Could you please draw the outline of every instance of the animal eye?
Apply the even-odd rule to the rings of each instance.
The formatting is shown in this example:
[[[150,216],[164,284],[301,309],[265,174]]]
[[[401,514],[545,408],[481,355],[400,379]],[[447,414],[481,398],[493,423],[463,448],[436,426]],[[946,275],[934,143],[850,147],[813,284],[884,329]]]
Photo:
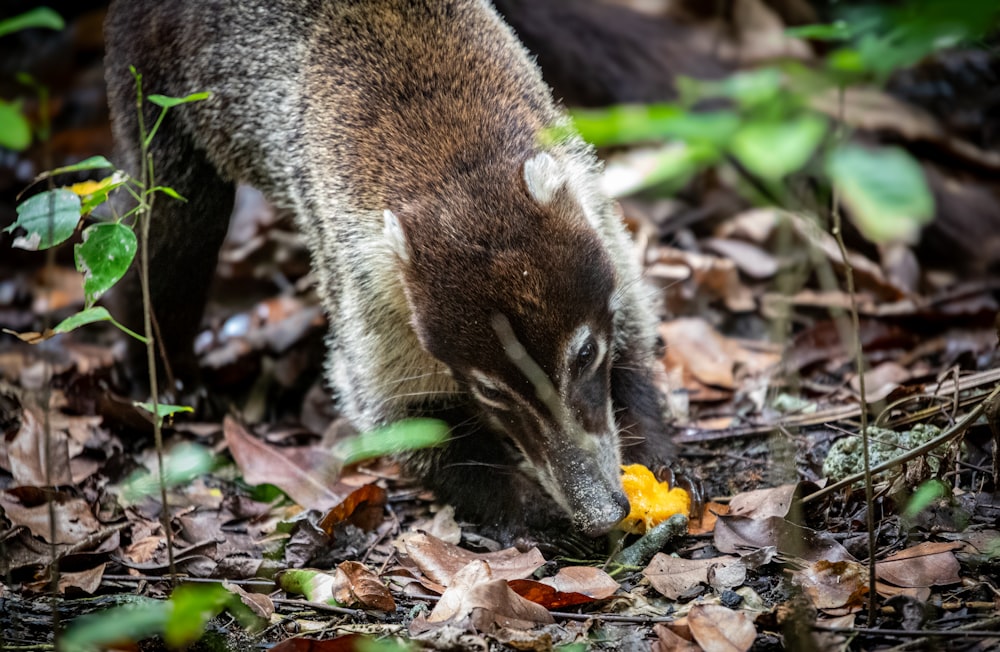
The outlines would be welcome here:
[[[582,345],[577,354],[577,365],[581,370],[585,369],[591,365],[596,357],[597,350],[593,340],[589,340]]]
[[[505,393],[495,385],[482,382],[478,382],[473,387],[473,392],[481,402],[497,408],[505,406],[507,401]]]
[[[477,390],[481,397],[487,401],[496,402],[502,401],[503,397],[503,393],[495,387],[487,385],[480,385]]]

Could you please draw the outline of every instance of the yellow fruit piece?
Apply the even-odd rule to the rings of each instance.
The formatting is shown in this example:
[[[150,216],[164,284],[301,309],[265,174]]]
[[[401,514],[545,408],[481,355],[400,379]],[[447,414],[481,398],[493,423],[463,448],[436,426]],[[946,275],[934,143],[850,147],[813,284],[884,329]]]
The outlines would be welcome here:
[[[667,483],[659,482],[648,468],[640,464],[622,466],[623,474],[622,479],[624,491],[631,505],[630,513],[618,526],[629,533],[641,534],[678,513],[689,514],[691,498],[688,492],[680,488],[670,488]]]
[[[73,184],[68,189],[79,196],[83,197],[94,194],[110,183],[110,177],[100,181],[89,180]]]

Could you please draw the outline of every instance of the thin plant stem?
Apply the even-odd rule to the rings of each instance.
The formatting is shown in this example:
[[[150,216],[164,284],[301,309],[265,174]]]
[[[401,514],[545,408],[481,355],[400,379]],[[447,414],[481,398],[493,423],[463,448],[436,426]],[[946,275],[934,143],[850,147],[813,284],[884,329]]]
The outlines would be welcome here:
[[[153,331],[151,297],[149,283],[149,231],[155,197],[155,193],[141,192],[141,202],[143,209],[140,213],[140,245],[141,253],[139,270],[143,305],[144,334],[146,338],[146,347],[154,430],[154,440],[157,459],[161,505],[161,522],[166,542],[169,573],[171,584],[176,581],[176,570],[173,552],[172,534],[170,527],[170,511],[166,484],[162,430],[162,420],[158,412],[159,398],[158,383],[156,367],[156,344]],[[136,104],[141,152],[141,183],[143,190],[154,186],[154,169],[145,127],[143,111],[143,98],[141,75],[136,74],[136,84],[137,96]]]
[[[866,525],[868,537],[869,556],[868,571],[868,627],[874,627],[876,612],[876,549],[877,539],[875,531],[874,508],[874,492],[871,467],[870,443],[866,394],[864,354],[860,336],[860,320],[853,271],[843,237],[842,220],[838,190],[834,185],[831,200],[832,232],[840,250],[844,266],[846,287],[850,300],[850,312],[855,363],[859,380],[861,434],[863,445],[863,462],[866,503]],[[842,126],[844,110],[844,88],[840,87],[838,97],[838,116]]]

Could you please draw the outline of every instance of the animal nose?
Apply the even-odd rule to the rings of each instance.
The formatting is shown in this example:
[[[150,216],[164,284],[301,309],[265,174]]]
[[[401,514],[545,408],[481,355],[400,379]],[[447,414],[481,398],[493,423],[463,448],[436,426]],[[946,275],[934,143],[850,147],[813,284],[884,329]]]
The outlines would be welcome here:
[[[624,493],[620,491],[614,491],[610,497],[612,499],[604,503],[599,509],[588,515],[582,523],[578,523],[578,529],[587,536],[594,537],[602,536],[611,530],[629,513],[630,505]]]

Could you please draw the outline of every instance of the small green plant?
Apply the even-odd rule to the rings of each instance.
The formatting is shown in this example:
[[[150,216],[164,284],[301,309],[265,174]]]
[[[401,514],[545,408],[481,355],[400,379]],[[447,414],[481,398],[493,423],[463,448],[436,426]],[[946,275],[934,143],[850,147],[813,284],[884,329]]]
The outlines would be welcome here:
[[[81,231],[82,241],[74,246],[75,265],[84,277],[85,306],[83,310],[65,319],[47,333],[25,335],[4,330],[33,343],[96,321],[109,321],[132,337],[145,341],[144,337],[117,322],[105,308],[95,305],[98,299],[116,284],[128,271],[138,250],[138,241],[135,230],[141,219],[150,214],[154,194],[163,194],[175,200],[183,201],[182,197],[170,187],[153,185],[151,176],[152,166],[149,148],[168,110],[181,104],[206,99],[208,93],[197,93],[181,98],[150,94],[147,100],[161,108],[152,129],[141,132],[144,167],[143,178],[132,177],[102,156],[92,157],[75,164],[40,174],[33,183],[70,173],[98,170],[114,170],[100,181],[89,181],[44,191],[20,203],[17,207],[17,220],[7,228],[7,233],[21,229],[24,233],[14,238],[12,246],[33,251],[48,249],[63,243],[75,233],[81,222],[107,201],[112,192],[125,191],[134,199],[135,205],[125,213],[106,219],[97,219]],[[138,91],[138,110],[142,111],[141,76],[133,70]]]

